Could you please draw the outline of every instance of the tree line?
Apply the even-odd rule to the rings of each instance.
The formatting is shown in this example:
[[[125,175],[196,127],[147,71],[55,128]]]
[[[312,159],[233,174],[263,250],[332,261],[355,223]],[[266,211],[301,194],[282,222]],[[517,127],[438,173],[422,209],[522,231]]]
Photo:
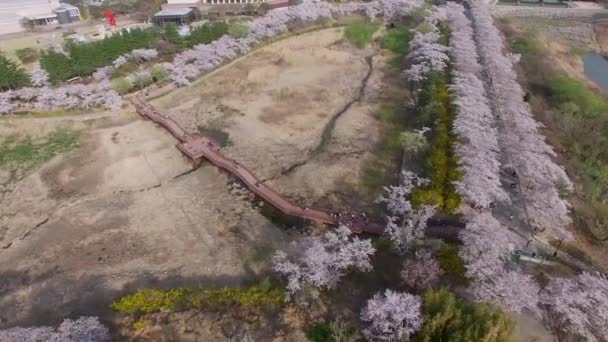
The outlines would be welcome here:
[[[174,25],[169,25],[163,30],[156,28],[123,30],[119,33],[94,42],[86,43],[69,42],[65,44],[64,51],[51,50],[43,51],[40,58],[41,67],[48,72],[50,83],[57,84],[74,77],[91,75],[96,69],[110,65],[120,56],[136,49],[147,49],[161,47],[160,51],[179,51],[200,44],[207,44],[217,39],[228,32],[229,25],[221,21],[202,25],[192,30],[189,36],[181,38]],[[167,50],[167,44],[173,45]]]

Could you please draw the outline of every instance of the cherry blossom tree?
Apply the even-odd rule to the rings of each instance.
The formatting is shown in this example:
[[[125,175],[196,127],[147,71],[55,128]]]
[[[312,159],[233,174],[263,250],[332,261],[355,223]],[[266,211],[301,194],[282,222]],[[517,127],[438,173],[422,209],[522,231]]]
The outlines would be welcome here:
[[[342,226],[334,230],[328,232],[322,237],[313,236],[305,238],[291,246],[293,251],[288,254],[283,251],[278,251],[273,258],[273,269],[288,278],[287,288],[289,297],[300,305],[304,306],[308,304],[310,299],[317,299],[320,290],[334,288],[342,277],[350,270],[357,270],[365,272],[372,270],[370,258],[375,252],[370,240],[361,240],[357,237],[353,237],[351,231],[346,227]]]
[[[483,82],[479,79],[482,67],[479,63],[470,20],[465,16],[463,7],[459,4],[448,3],[448,21],[450,25],[450,51],[456,71],[453,71],[452,83],[449,88],[454,96],[453,103],[456,107],[457,113],[454,123],[454,130],[460,138],[456,150],[459,157],[459,163],[464,176],[457,186],[458,191],[469,205],[480,208],[489,208],[494,202],[510,202],[508,194],[504,191],[500,182],[500,169],[497,124],[486,95]]]
[[[460,255],[463,259],[467,267],[467,275],[469,278],[476,279],[483,281],[490,279],[503,271],[504,262],[509,259],[510,254],[521,241],[515,233],[511,232],[505,227],[488,212],[483,212],[471,217],[465,228],[460,233],[460,238],[464,242],[460,250]]]
[[[499,306],[505,310],[517,313],[525,311],[540,316],[540,310],[538,305],[540,300],[539,295],[540,288],[537,282],[533,279],[531,275],[525,274],[517,270],[504,270],[500,273],[483,281],[475,280],[471,287],[471,291],[474,297],[477,301],[493,304]]]
[[[433,6],[430,12],[425,19],[427,26],[430,27],[430,32],[425,32],[417,31],[409,44],[409,51],[406,58],[410,66],[404,73],[411,82],[420,82],[426,79],[427,75],[432,71],[444,71],[450,60],[448,53],[450,48],[440,43],[440,39],[441,35],[438,27],[439,23],[445,20],[446,16],[445,10],[440,7]]]
[[[424,249],[420,250],[417,250],[413,258],[406,259],[403,265],[401,273],[401,281],[409,288],[419,293],[425,289],[436,286],[439,282],[440,278],[443,273],[437,260],[430,251]]]
[[[579,336],[590,342],[601,341],[607,341],[608,335],[608,280],[605,275],[585,273],[569,279],[559,278],[551,279],[549,283],[542,291],[541,302],[546,310],[546,320],[556,329],[565,333]]]
[[[514,312],[520,312],[524,310],[535,314],[539,313],[538,303],[539,299],[538,295],[539,287],[535,280],[529,275],[522,273],[518,270],[506,270],[506,263],[515,247],[523,242],[521,238],[498,222],[489,212],[484,212],[473,215],[460,235],[463,245],[460,250],[460,255],[465,262],[467,269],[467,275],[471,280],[470,292],[477,301],[495,304],[506,310]]]
[[[501,34],[495,26],[486,4],[480,1],[469,1],[476,43],[483,70],[487,93],[493,112],[500,120],[499,141],[511,165],[516,171],[526,200],[528,211],[537,226],[547,230],[555,235],[571,239],[572,235],[565,229],[571,222],[569,215],[569,204],[559,195],[558,186],[571,191],[573,186],[564,170],[551,159],[556,155],[538,131],[540,125],[535,121],[529,106],[524,100],[524,91],[518,83],[516,74],[513,68],[514,60],[512,56],[503,54],[504,46]]]
[[[31,82],[33,86],[38,87],[48,86],[49,84],[49,75],[47,71],[43,69],[39,68],[38,68],[31,72],[30,76]]]
[[[411,204],[409,197],[415,187],[424,185],[428,183],[427,179],[421,178],[412,172],[408,171],[403,171],[400,185],[387,187],[385,189],[385,194],[377,199],[377,202],[385,204],[390,214],[387,218],[387,224],[385,232],[391,240],[396,251],[403,254],[409,250],[413,241],[424,237],[428,219],[432,217],[435,213],[435,207],[426,205],[422,205],[418,208],[414,209]]]
[[[24,328],[18,327],[4,330],[0,330],[0,341],[27,342],[38,342],[42,341],[49,342],[101,342],[109,340],[109,330],[99,322],[98,317],[81,317],[77,320],[65,319],[57,329],[48,326]]]
[[[421,308],[422,302],[420,297],[406,293],[401,293],[387,290],[383,293],[378,293],[368,300],[361,313],[361,320],[367,325],[363,330],[363,334],[368,341],[386,341],[388,342],[408,340],[410,336],[421,328],[423,321],[421,314]]]

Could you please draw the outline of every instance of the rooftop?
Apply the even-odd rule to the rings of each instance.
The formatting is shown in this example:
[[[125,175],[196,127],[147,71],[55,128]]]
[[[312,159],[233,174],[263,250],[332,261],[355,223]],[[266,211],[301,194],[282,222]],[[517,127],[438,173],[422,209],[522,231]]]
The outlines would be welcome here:
[[[162,16],[182,16],[190,14],[193,10],[192,8],[166,8],[154,14],[155,17]]]

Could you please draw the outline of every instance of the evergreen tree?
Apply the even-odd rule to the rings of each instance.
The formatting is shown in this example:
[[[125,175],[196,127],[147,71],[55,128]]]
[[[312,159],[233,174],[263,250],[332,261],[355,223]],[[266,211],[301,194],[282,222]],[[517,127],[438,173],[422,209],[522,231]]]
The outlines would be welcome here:
[[[0,51],[0,90],[4,91],[5,90],[14,89],[30,85],[30,79],[28,75],[24,69],[20,67],[14,62],[10,60]]]
[[[70,58],[64,54],[59,52],[56,52],[52,50],[43,51],[40,59],[40,63],[41,67],[47,71],[49,76],[49,81],[54,84],[57,84],[68,79],[72,78],[74,74],[72,67],[72,62]]]
[[[170,23],[165,26],[165,30],[164,32],[165,36],[168,41],[176,46],[180,49],[182,49],[186,47],[186,43],[184,39],[179,35],[176,25],[172,23]]]

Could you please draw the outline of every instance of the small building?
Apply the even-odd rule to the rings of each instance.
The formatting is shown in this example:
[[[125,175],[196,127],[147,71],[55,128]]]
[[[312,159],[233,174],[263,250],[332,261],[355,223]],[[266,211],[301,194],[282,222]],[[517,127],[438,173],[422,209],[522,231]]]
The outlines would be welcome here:
[[[167,8],[163,9],[155,14],[153,18],[154,23],[160,25],[164,25],[168,23],[173,23],[179,26],[184,25],[189,25],[195,18],[194,9],[189,7],[182,7],[178,8]]]
[[[64,24],[74,22],[81,21],[81,14],[79,8],[75,6],[65,3],[61,3],[59,8],[57,8],[54,12],[56,15],[57,19],[60,24]]]

